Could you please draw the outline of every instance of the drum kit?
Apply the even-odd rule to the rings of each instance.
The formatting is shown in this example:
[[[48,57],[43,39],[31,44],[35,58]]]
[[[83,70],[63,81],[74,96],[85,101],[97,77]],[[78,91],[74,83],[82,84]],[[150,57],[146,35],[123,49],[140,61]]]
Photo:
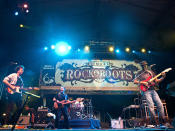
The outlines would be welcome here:
[[[91,99],[77,98],[78,99],[74,104],[73,102],[70,106],[69,112],[70,110],[70,118],[73,119],[82,119],[80,120],[84,119],[88,119],[93,117],[93,109]]]

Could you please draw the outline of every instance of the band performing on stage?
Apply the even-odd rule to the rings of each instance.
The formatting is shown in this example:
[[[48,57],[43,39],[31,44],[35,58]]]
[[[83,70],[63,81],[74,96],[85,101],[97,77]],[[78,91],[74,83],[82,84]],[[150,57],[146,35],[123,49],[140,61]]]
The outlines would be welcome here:
[[[0,0],[0,82],[0,130],[10,130],[33,131],[37,130],[82,131],[89,131],[94,129],[98,131],[165,131],[175,131],[175,44],[175,0]]]
[[[3,125],[15,125],[26,124],[28,128],[42,128],[71,129],[75,126],[73,122],[80,124],[80,128],[85,128],[79,123],[84,122],[91,121],[90,127],[87,126],[87,128],[91,128],[91,125],[95,129],[101,128],[100,123],[94,113],[95,109],[92,105],[91,99],[78,97],[73,101],[73,96],[68,98],[69,91],[66,91],[66,87],[60,86],[55,90],[54,95],[56,96],[49,97],[49,101],[52,99],[51,105],[47,105],[39,107],[30,107],[26,105],[29,96],[33,98],[33,97],[37,99],[35,102],[41,97],[27,91],[32,89],[39,90],[36,88],[25,88],[21,75],[23,74],[24,70],[24,66],[20,65],[16,67],[16,73],[13,73],[7,76],[2,80],[5,85],[5,92],[8,104],[6,109],[5,116],[3,121]],[[152,69],[152,65],[150,67],[146,61],[139,62],[143,70],[138,71],[132,81],[139,89],[140,96],[139,101],[146,101],[145,105],[141,102],[137,105],[131,105],[122,109],[126,116],[126,110],[135,109],[139,108],[138,113],[142,115],[135,119],[135,123],[140,123],[138,124],[129,124],[128,126],[135,125],[132,127],[147,127],[151,125],[153,129],[156,128],[166,126],[171,126],[169,119],[167,115],[167,109],[164,105],[159,96],[157,90],[159,87],[159,83],[166,77],[166,73],[173,69],[169,68],[157,75]],[[127,119],[122,113],[117,120],[111,118],[111,124],[110,128],[117,129],[127,128],[127,123],[131,123],[132,119]],[[22,110],[24,114],[25,111],[29,115],[22,115]],[[23,100],[25,95],[27,95],[26,101]],[[97,124],[91,124],[95,122]],[[15,109],[14,104],[17,108]]]

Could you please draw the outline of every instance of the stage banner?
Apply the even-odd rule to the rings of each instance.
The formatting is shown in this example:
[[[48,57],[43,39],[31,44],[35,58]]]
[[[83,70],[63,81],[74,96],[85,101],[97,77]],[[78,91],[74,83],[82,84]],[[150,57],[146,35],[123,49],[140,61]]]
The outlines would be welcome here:
[[[136,63],[132,61],[116,60],[80,60],[72,59],[68,60],[68,59],[57,63],[55,67],[49,67],[44,69],[43,71],[45,75],[46,76],[42,76],[42,83],[43,85],[52,86],[61,85],[67,88],[67,89],[78,90],[129,90],[134,91],[138,90],[138,86],[133,83],[133,79],[135,78],[135,75],[141,68],[140,64],[136,64]],[[53,77],[53,70],[55,75]]]

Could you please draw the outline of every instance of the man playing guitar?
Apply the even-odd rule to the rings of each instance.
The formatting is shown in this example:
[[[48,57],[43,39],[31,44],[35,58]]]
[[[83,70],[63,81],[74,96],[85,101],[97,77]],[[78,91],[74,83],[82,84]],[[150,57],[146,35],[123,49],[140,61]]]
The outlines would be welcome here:
[[[11,113],[13,112],[14,106],[16,103],[17,111],[21,108],[22,104],[22,93],[15,93],[17,92],[11,93],[8,91],[12,90],[10,91],[14,90],[15,92],[16,86],[21,87],[23,87],[23,81],[21,77],[21,75],[22,75],[24,71],[24,66],[22,65],[18,65],[20,66],[17,66],[15,70],[16,70],[16,73],[13,73],[9,75],[4,78],[3,83],[7,86],[6,90],[7,92],[8,103],[6,113],[7,116],[5,120],[5,124],[13,124],[13,123],[15,119],[16,113],[15,113],[12,115]]]
[[[157,106],[157,109],[159,112],[160,125],[165,123],[165,115],[163,105],[158,94],[155,90],[156,87],[158,87],[158,83],[162,81],[165,77],[165,72],[163,72],[159,75],[161,75],[161,78],[158,79],[155,75],[155,74],[152,70],[148,68],[148,63],[145,61],[143,61],[140,63],[143,69],[141,70],[143,71],[138,72],[134,81],[134,83],[139,85],[143,95],[146,100],[148,107],[150,111],[151,117],[151,124],[154,125],[158,125],[158,120],[156,120],[154,108],[154,104],[158,105]],[[154,81],[149,82],[150,79],[153,78],[154,78],[155,77],[155,78]]]
[[[56,117],[55,124],[55,128],[60,128],[60,120],[62,114],[64,117],[64,128],[69,129],[70,127],[68,117],[68,109],[67,104],[69,103],[67,94],[65,94],[65,89],[64,87],[60,87],[60,91],[53,99],[54,103],[54,107],[56,110]]]

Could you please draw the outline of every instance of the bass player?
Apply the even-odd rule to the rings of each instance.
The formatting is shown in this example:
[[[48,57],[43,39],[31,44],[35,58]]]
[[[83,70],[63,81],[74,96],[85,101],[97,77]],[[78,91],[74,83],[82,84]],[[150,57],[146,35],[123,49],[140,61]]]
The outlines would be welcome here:
[[[163,105],[160,98],[158,94],[155,90],[156,86],[157,88],[159,83],[160,82],[166,77],[165,72],[162,72],[161,74],[161,78],[156,78],[153,82],[149,83],[147,80],[156,76],[154,72],[149,68],[148,67],[148,63],[145,61],[143,61],[140,63],[142,67],[142,70],[136,74],[136,79],[135,77],[134,83],[139,85],[141,87],[142,84],[142,87],[146,87],[145,88],[141,88],[142,93],[144,98],[146,99],[146,102],[148,106],[151,116],[151,121],[150,119],[151,124],[155,126],[159,125],[158,120],[157,121],[154,109],[154,104],[156,104],[157,108],[157,109],[159,112],[159,116],[160,124],[165,124],[165,115]],[[148,87],[150,88],[147,88]]]
[[[68,101],[67,103],[68,99],[68,96],[65,92],[65,88],[61,86],[60,89],[60,90],[53,99],[54,103],[54,107],[56,111],[55,113],[56,113],[55,128],[60,128],[60,120],[62,114],[64,117],[64,128],[68,129],[70,128],[68,116],[68,106],[67,108]]]

